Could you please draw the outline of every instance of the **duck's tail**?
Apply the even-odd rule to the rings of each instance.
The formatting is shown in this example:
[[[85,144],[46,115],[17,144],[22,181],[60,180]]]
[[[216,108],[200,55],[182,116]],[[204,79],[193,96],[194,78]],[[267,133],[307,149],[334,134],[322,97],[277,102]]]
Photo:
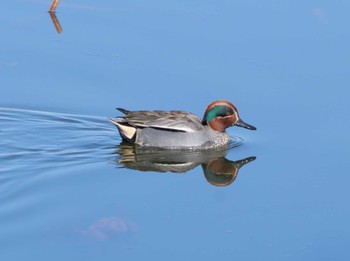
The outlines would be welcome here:
[[[116,109],[125,114],[127,114],[131,111],[121,108],[116,108]]]
[[[123,139],[128,142],[133,143],[135,142],[137,129],[134,127],[125,122],[122,122],[115,119],[109,119],[109,121],[110,121],[117,127],[120,134]]]

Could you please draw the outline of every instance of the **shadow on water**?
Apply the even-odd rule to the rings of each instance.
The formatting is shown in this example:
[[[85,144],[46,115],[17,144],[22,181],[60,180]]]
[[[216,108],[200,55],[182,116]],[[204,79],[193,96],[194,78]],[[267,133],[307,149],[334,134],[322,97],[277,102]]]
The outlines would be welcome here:
[[[183,173],[201,165],[206,179],[209,183],[218,186],[226,186],[232,183],[236,178],[240,168],[256,158],[251,157],[234,161],[225,158],[229,148],[238,147],[242,142],[240,138],[234,137],[228,149],[223,150],[190,151],[172,150],[163,150],[152,148],[143,148],[122,142],[116,149],[115,145],[117,134],[116,129],[108,122],[106,117],[79,115],[37,111],[4,108],[0,108],[0,173],[9,173],[11,177],[28,173],[35,173],[75,165],[81,165],[90,163],[113,162],[119,167],[143,171]],[[1,179],[6,178],[6,175],[1,175]]]

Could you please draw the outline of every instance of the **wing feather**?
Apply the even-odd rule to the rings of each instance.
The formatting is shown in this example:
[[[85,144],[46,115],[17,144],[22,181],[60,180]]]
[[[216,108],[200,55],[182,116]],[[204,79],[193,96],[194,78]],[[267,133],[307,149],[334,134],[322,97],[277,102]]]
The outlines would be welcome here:
[[[128,111],[124,117],[119,122],[124,122],[136,127],[144,128],[148,127],[153,128],[163,129],[171,131],[177,131],[190,132],[199,131],[203,129],[200,119],[194,114],[182,111]]]

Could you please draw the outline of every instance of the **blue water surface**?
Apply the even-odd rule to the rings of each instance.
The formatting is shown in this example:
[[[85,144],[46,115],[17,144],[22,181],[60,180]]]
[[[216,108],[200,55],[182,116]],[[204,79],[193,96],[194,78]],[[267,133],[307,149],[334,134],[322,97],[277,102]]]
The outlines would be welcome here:
[[[2,3],[0,14],[0,260],[291,260],[348,260],[350,256],[349,154],[350,110],[350,58],[349,3],[345,1],[126,1],[60,1],[56,14],[63,32],[58,33],[47,11],[52,1],[36,0],[15,0]],[[235,127],[227,129],[233,140],[229,150],[206,153],[148,151],[122,144],[116,128],[107,119],[119,115],[115,107],[130,109],[179,109],[193,112],[201,118],[207,105],[216,99],[227,99],[236,105],[243,120],[257,127],[255,132]],[[215,166],[222,167],[218,176]]]

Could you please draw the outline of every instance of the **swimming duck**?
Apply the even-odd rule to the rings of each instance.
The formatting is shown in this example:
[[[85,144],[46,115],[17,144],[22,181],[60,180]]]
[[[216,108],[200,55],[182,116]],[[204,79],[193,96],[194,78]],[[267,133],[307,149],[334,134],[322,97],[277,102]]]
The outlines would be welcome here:
[[[225,129],[231,126],[237,126],[246,128],[250,130],[256,130],[255,127],[246,123],[241,119],[235,106],[230,102],[223,100],[217,100],[208,105],[203,118],[201,121],[196,115],[188,112],[175,110],[171,111],[162,111],[158,110],[152,111],[131,111],[121,108],[116,109],[125,114],[125,116],[115,119],[109,120],[116,125],[123,140],[143,146],[170,149],[208,149],[226,146],[230,143],[230,138]]]

